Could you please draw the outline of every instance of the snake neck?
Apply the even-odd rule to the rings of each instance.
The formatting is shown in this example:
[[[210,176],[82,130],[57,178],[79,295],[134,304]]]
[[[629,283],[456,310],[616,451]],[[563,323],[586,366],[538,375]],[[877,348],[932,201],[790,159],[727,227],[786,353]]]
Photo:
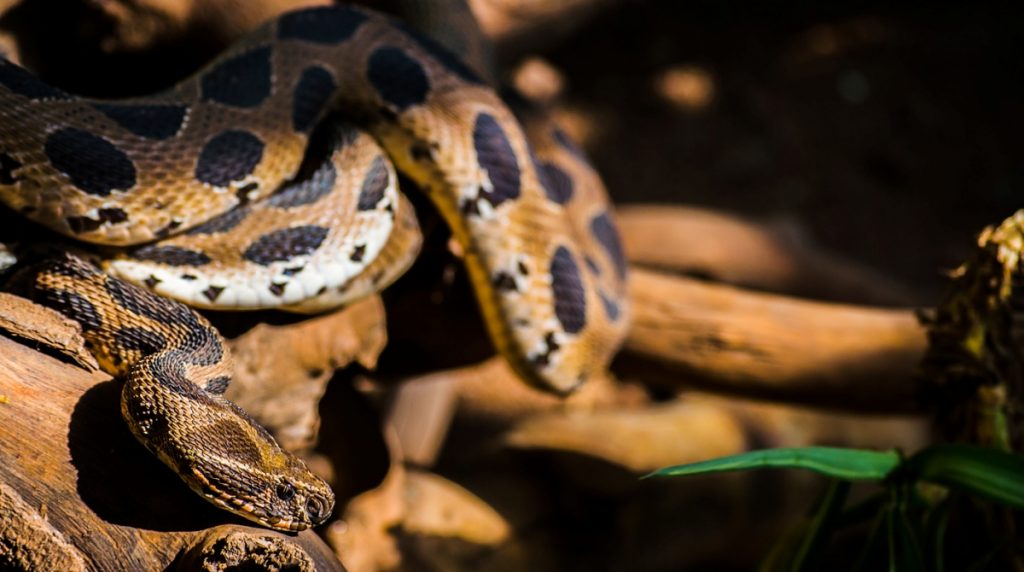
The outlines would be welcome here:
[[[33,265],[19,272],[13,282],[32,299],[79,323],[87,345],[107,372],[123,379],[121,412],[134,436],[182,478],[189,487],[217,506],[264,525],[283,530],[299,530],[320,523],[330,515],[334,501],[333,491],[297,458],[281,449],[272,436],[247,414],[222,396],[230,381],[232,362],[221,338],[206,320],[183,305],[106,275],[79,258],[65,254]]]

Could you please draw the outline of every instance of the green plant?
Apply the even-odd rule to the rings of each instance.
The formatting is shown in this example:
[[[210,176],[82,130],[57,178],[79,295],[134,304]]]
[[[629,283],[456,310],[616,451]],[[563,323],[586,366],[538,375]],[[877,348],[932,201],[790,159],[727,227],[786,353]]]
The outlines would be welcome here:
[[[871,521],[857,569],[875,569],[879,560],[888,562],[888,569],[893,571],[946,570],[947,533],[953,506],[965,499],[980,499],[1008,509],[1024,510],[1024,457],[994,449],[969,445],[951,444],[931,446],[907,458],[896,451],[878,451],[825,447],[770,449],[660,469],[646,477],[668,477],[765,468],[786,468],[811,470],[833,478],[807,517],[781,539],[761,565],[764,571],[803,571],[819,569],[830,540],[840,529]],[[973,568],[984,569],[1003,549],[1021,551],[1020,539],[1015,538],[1012,519],[1007,518],[1009,534],[992,534],[988,547],[982,547],[974,557]],[[884,487],[882,491],[850,506],[846,506],[852,481],[876,482]]]

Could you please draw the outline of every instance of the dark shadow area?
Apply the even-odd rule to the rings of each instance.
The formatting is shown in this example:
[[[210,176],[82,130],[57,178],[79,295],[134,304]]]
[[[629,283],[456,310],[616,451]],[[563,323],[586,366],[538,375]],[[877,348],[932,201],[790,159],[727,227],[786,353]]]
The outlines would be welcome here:
[[[496,354],[486,331],[477,300],[464,265],[449,249],[450,231],[423,193],[410,180],[400,177],[400,186],[415,207],[424,237],[423,249],[410,269],[381,294],[387,310],[388,344],[382,353],[375,373],[384,376],[406,376],[475,364]]]
[[[157,531],[183,531],[200,530],[221,524],[245,524],[244,520],[226,511],[218,509],[194,493],[167,467],[145,449],[131,434],[120,414],[120,382],[110,381],[96,385],[83,394],[72,413],[68,437],[71,460],[77,471],[77,489],[81,500],[102,519],[113,524]]]
[[[357,391],[353,385],[354,373],[350,369],[336,373],[328,385],[325,393],[319,403],[320,428],[318,434],[318,444],[315,451],[327,457],[335,471],[335,479],[331,483],[336,495],[335,516],[342,514],[348,501],[357,495],[379,485],[388,472],[391,462],[381,429],[382,423],[377,408],[366,395]]]
[[[942,272],[958,265],[971,249],[976,233],[1024,206],[1024,147],[1019,134],[1024,126],[1024,61],[1019,57],[1024,41],[1024,10],[1019,3],[909,2],[768,2],[764,1],[623,2],[592,20],[543,54],[565,77],[567,107],[586,120],[587,148],[617,203],[658,202],[711,207],[766,220],[792,221],[826,246],[902,280],[923,294],[920,303],[935,303],[946,283]],[[710,80],[711,92],[706,100],[667,97],[671,79]]]

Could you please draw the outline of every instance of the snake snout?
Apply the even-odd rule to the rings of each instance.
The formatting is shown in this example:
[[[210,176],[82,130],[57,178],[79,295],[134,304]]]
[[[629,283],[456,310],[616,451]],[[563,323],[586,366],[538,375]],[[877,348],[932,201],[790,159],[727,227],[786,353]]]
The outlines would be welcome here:
[[[323,522],[329,517],[333,510],[333,498],[327,498],[312,496],[306,500],[306,512],[311,522],[318,524]]]
[[[335,497],[329,485],[311,472],[298,459],[294,459],[294,464],[284,477],[273,486],[266,496],[272,499],[273,510],[267,511],[277,516],[271,520],[271,525],[275,528],[293,530],[299,530],[318,525],[325,521],[333,511]]]

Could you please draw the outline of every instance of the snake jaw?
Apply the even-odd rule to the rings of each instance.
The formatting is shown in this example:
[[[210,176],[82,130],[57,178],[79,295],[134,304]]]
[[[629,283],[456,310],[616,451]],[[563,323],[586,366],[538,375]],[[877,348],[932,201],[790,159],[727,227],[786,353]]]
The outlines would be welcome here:
[[[197,468],[193,468],[191,472],[195,479],[188,480],[190,487],[212,504],[265,527],[286,532],[298,532],[320,524],[326,520],[333,511],[334,497],[329,485],[306,470],[305,479],[297,488],[289,481],[285,480],[280,484],[251,492],[232,495],[218,487]],[[280,492],[285,484],[294,492],[288,499],[281,498]],[[305,468],[296,458],[295,463]]]

